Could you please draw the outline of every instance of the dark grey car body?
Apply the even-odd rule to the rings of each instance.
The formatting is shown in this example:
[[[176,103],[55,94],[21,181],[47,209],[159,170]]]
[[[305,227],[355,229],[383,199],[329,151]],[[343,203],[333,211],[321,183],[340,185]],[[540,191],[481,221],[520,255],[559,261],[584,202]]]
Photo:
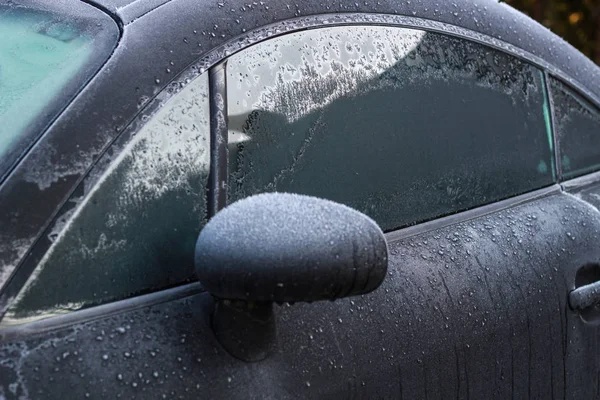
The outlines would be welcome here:
[[[377,291],[357,298],[280,307],[276,311],[279,346],[266,360],[248,364],[227,354],[215,339],[210,326],[211,296],[195,283],[0,331],[0,397],[12,398],[354,398],[600,398],[600,353],[598,328],[568,307],[568,295],[576,286],[576,273],[583,267],[600,263],[600,213],[596,196],[600,195],[600,176],[593,174],[563,183],[558,169],[558,183],[541,190],[387,234],[390,255],[387,279]],[[189,79],[218,64],[234,52],[275,35],[320,26],[370,24],[413,27],[443,32],[481,42],[525,59],[571,85],[594,104],[600,105],[600,69],[576,50],[527,17],[496,1],[368,1],[360,3],[305,1],[299,3],[177,0],[100,0],[89,2],[114,17],[122,37],[108,61],[10,172],[0,187],[0,277],[0,313],[4,313],[51,243],[44,232],[68,210],[67,198],[78,191],[83,198],[95,180],[87,174],[112,144],[136,133],[143,121]],[[214,213],[223,205],[214,182],[212,204]]]

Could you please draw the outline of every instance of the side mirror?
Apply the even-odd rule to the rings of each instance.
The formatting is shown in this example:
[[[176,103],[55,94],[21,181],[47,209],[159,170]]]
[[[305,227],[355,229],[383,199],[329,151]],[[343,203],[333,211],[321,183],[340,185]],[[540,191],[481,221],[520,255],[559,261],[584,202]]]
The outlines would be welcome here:
[[[281,193],[266,193],[243,199],[222,210],[210,220],[200,234],[196,246],[195,261],[198,277],[204,288],[216,298],[216,308],[213,317],[213,328],[222,345],[233,355],[244,360],[253,361],[264,358],[274,343],[275,329],[272,313],[272,303],[330,300],[367,293],[379,287],[386,275],[388,260],[387,244],[382,231],[372,219],[357,211],[335,202],[307,196]]]

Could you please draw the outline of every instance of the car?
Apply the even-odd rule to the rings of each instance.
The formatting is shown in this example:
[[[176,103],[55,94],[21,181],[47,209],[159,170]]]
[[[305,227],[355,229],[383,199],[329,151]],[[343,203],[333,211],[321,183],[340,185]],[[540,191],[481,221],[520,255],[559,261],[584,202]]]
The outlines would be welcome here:
[[[578,51],[531,19],[496,0],[321,2],[218,0],[0,0],[0,122],[0,399],[99,398],[397,398],[420,399],[472,398],[593,399],[600,393],[600,245],[600,69]]]

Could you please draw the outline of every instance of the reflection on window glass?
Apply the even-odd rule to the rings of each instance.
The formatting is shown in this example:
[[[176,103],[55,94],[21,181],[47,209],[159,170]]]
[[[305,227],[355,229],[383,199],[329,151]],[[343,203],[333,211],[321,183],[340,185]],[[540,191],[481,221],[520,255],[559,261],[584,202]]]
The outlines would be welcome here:
[[[555,123],[555,129],[559,143],[560,159],[564,178],[570,178],[600,169],[600,114],[598,110],[559,81],[550,79],[554,107]]]
[[[18,323],[171,286],[195,278],[193,260],[195,241],[206,220],[206,189],[210,159],[208,79],[205,73],[191,83],[164,106],[152,118],[133,138],[105,172],[99,182],[63,224],[50,234],[53,244],[3,320],[3,324]]]
[[[44,11],[12,5],[0,5],[0,71],[0,120],[2,127],[0,134],[0,161],[17,145],[27,127],[54,102],[64,88],[87,63],[98,44],[94,42],[93,31],[88,29],[84,21],[78,21]],[[53,116],[47,115],[48,120]]]
[[[554,168],[542,73],[534,67],[485,46],[440,34],[399,28],[354,26],[329,28],[295,33],[261,43],[230,58],[227,65],[230,132],[229,137],[230,163],[230,202],[263,191],[284,191],[313,195],[344,203],[370,215],[387,231],[503,199],[551,184],[554,179]]]

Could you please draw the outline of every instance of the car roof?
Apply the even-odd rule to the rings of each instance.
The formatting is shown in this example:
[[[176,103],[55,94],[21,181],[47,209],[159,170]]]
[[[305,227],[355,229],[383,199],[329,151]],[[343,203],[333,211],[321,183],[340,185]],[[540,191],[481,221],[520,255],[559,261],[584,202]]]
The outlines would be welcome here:
[[[304,0],[300,2],[287,2],[279,0],[263,0],[259,1],[243,0],[199,0],[204,10],[211,21],[222,21],[228,17],[232,21],[243,17],[247,20],[254,18],[254,24],[249,28],[257,28],[264,25],[265,20],[271,23],[290,19],[289,9],[295,10],[294,16],[303,16],[332,13],[374,13],[393,14],[442,22],[483,34],[515,46],[542,59],[573,79],[588,91],[587,95],[592,97],[596,100],[600,99],[600,69],[590,60],[572,46],[543,26],[505,3],[494,0],[408,0],[404,1],[392,0],[374,0],[355,2],[323,2],[319,0]],[[198,0],[92,0],[92,2],[117,16],[125,26],[154,10],[168,12],[175,10],[185,10],[192,1],[198,5]],[[160,8],[168,3],[171,7]]]

